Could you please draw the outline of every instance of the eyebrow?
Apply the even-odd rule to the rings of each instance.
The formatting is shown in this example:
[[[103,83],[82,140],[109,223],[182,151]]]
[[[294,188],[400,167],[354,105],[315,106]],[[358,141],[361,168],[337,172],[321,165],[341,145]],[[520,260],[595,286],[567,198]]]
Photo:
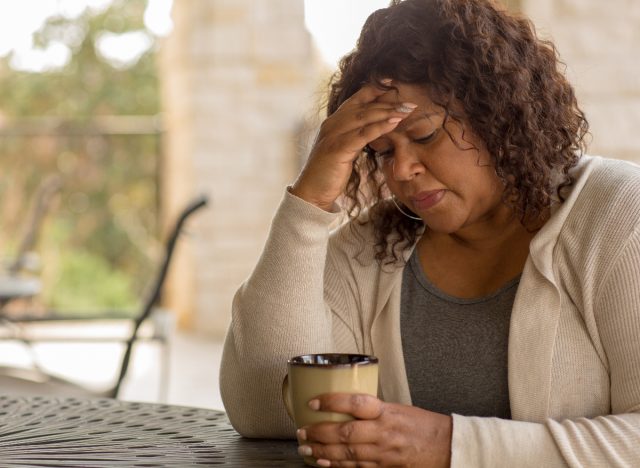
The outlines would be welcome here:
[[[441,115],[441,112],[432,112],[430,113],[424,112],[409,122],[407,127],[399,128],[399,126],[390,132],[388,133],[394,133],[399,129],[404,132],[409,131],[414,124],[426,119],[431,121],[430,117],[437,115]],[[369,143],[381,140],[387,140],[387,134],[384,134]],[[401,122],[400,125],[402,125],[406,122]],[[369,144],[365,145],[369,147]],[[434,131],[438,129],[436,128]]]
[[[400,124],[397,128],[402,127],[403,130],[410,128],[416,123],[426,119],[431,122],[431,117],[436,116],[442,114],[439,112],[423,112],[416,117],[412,119],[408,119]]]

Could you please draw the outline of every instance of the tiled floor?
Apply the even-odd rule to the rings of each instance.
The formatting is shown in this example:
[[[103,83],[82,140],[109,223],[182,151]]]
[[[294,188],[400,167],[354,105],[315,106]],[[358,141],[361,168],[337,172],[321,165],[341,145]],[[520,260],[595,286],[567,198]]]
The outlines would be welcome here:
[[[166,403],[218,409],[223,409],[219,391],[218,378],[223,343],[197,334],[177,332],[171,342],[169,352],[170,356],[168,374],[168,388],[166,394]],[[162,353],[158,344],[147,343],[139,346],[135,357],[132,372],[123,389],[121,399],[135,401],[159,401],[160,393],[160,374],[159,357]]]
[[[151,341],[141,342],[135,345],[129,372],[121,391],[120,398],[124,400],[151,402],[164,402],[181,405],[223,409],[218,386],[218,375],[222,349],[222,342],[192,333],[175,332],[169,346],[168,384],[165,393],[166,398],[162,398],[161,383],[163,356],[162,346],[157,342]],[[48,371],[96,388],[106,388],[115,377],[122,354],[122,345],[111,343],[39,343],[32,346],[32,350],[41,366]],[[31,362],[29,350],[24,345],[14,341],[0,341],[0,365],[29,366]],[[85,333],[92,333],[89,328]]]

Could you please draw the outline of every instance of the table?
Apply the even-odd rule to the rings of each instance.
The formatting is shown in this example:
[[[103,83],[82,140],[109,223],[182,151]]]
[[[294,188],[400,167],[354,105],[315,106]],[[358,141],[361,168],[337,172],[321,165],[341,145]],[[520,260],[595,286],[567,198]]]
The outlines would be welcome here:
[[[224,412],[204,409],[167,405],[126,402],[110,399],[95,399],[39,396],[33,397],[0,396],[0,467],[81,467],[85,468],[116,467],[193,467],[214,466],[237,467],[305,467],[296,450],[297,446],[295,441],[245,439],[238,435],[231,426]]]

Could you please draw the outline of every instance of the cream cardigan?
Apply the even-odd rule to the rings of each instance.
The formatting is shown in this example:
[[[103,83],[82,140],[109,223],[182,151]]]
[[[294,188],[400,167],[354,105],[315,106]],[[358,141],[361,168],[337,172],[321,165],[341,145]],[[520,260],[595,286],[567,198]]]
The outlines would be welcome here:
[[[513,308],[509,337],[508,372],[512,420],[453,415],[452,467],[579,467],[640,466],[640,167],[628,163],[584,156],[574,173],[577,179],[568,197],[532,241]],[[356,227],[357,235],[345,225],[332,234],[330,228],[337,222],[338,214],[326,212],[286,192],[274,219],[266,245],[254,271],[234,297],[231,322],[224,349],[220,378],[222,398],[235,430],[248,437],[292,438],[295,430],[285,411],[280,394],[288,357],[300,354],[331,351],[376,354],[380,360],[380,397],[387,401],[411,404],[402,352],[399,317],[402,268],[380,268],[373,258],[372,234],[368,225]]]

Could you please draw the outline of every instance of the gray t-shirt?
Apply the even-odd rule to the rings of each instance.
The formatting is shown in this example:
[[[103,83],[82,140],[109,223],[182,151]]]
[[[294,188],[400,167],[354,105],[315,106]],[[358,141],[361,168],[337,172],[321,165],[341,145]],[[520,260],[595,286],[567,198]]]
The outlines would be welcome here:
[[[401,303],[401,335],[407,375],[413,405],[432,411],[448,414],[510,418],[510,411],[507,378],[507,350],[510,316],[520,277],[516,278],[491,295],[482,298],[464,299],[453,297],[438,289],[428,280],[421,267],[418,256],[414,250],[403,273]]]

